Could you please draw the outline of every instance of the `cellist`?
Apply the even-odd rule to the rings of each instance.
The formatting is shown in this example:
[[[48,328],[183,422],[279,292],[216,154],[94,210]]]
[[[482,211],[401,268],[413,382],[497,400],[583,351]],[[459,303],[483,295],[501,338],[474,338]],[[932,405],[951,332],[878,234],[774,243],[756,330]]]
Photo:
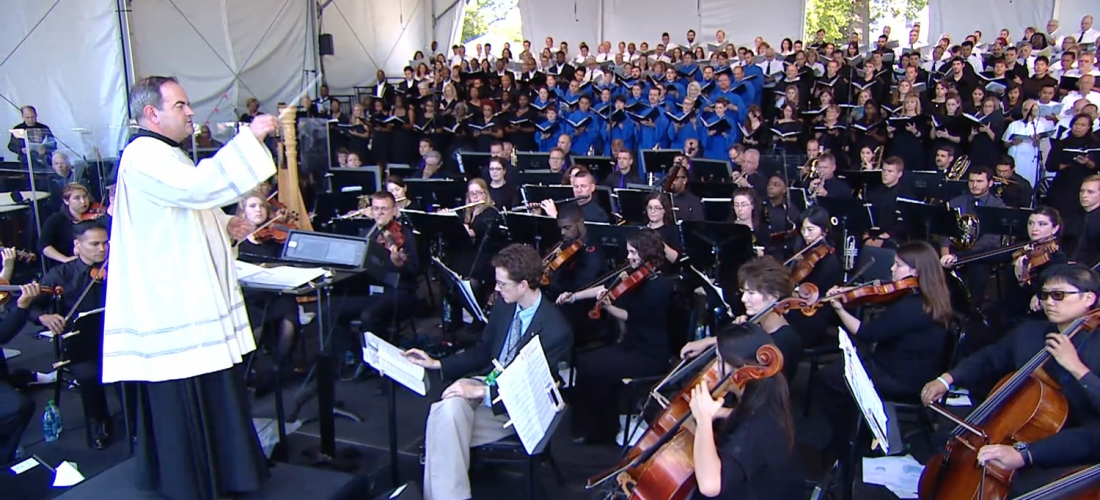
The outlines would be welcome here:
[[[787,382],[784,377],[778,375],[748,381],[742,389],[730,383],[730,391],[739,400],[735,408],[725,407],[723,399],[715,399],[703,382],[692,391],[690,406],[696,425],[693,450],[695,477],[699,494],[705,498],[790,500],[805,498],[802,466],[795,452],[794,428]],[[756,352],[761,346],[772,343],[772,337],[755,324],[732,324],[717,333],[717,352],[727,376],[742,367],[754,362]]]
[[[1012,446],[999,444],[983,446],[979,451],[978,458],[983,463],[991,463],[1003,469],[1013,471],[1025,468],[1029,470],[1039,469],[1044,471],[1043,476],[1053,479],[1085,466],[1100,462],[1100,425],[1091,425],[1086,427],[1080,427],[1064,430],[1046,439],[1037,441],[1032,445],[1022,446]]]
[[[1072,264],[1047,270],[1038,296],[1048,321],[1025,322],[994,344],[986,347],[961,361],[957,366],[925,384],[920,396],[925,405],[937,401],[946,394],[951,385],[973,389],[981,384],[992,384],[1002,377],[1020,369],[1040,350],[1045,350],[1053,357],[1042,366],[1047,374],[1058,383],[1068,405],[1067,420],[1061,432],[1081,426],[1100,424],[1100,380],[1094,370],[1100,367],[1100,342],[1092,339],[1094,332],[1082,331],[1071,339],[1062,333],[1057,333],[1095,308],[1100,291],[1100,280],[1095,272],[1082,265]],[[1022,471],[1012,482],[1011,492],[1024,492],[1053,479],[1049,471],[1035,469]],[[1036,442],[1036,446],[1051,439],[1059,439],[1056,435]],[[1033,443],[1020,443],[1017,447],[1025,450]]]

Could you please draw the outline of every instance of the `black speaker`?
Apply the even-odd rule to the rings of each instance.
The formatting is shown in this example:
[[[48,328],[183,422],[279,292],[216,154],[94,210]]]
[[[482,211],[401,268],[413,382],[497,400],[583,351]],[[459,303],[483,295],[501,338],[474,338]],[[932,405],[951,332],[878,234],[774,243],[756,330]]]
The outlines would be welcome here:
[[[403,485],[388,491],[378,496],[373,497],[373,500],[424,500],[417,485],[413,482],[408,482]]]
[[[318,38],[318,49],[321,56],[330,56],[334,55],[334,48],[333,39],[331,34],[320,34]]]

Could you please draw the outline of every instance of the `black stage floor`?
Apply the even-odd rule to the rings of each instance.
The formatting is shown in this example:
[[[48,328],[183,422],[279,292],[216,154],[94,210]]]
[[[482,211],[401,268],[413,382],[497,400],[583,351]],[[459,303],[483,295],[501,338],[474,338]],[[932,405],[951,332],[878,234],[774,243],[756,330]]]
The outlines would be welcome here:
[[[364,418],[361,424],[342,418],[336,418],[336,439],[339,452],[355,452],[346,475],[302,467],[313,465],[306,451],[317,446],[319,433],[317,421],[308,421],[317,414],[316,398],[305,402],[298,416],[307,422],[287,439],[286,461],[293,465],[279,464],[273,471],[272,483],[281,495],[261,498],[324,498],[313,487],[334,491],[354,477],[354,484],[372,484],[372,496],[391,488],[388,452],[387,398],[375,394],[381,381],[374,379],[361,382],[337,382],[336,393],[344,408]],[[108,390],[110,408],[115,414],[119,440],[107,449],[99,452],[85,446],[83,421],[78,392],[65,390],[60,402],[65,429],[59,441],[50,444],[42,441],[40,414],[54,392],[44,387],[32,393],[36,401],[36,415],[23,437],[26,455],[35,454],[53,466],[65,459],[75,463],[89,481],[68,490],[51,488],[43,467],[19,477],[0,472],[0,498],[27,500],[102,498],[145,498],[122,494],[122,488],[129,484],[129,448],[121,437],[123,428],[115,391]],[[583,490],[586,479],[608,469],[618,461],[622,450],[612,446],[577,445],[572,442],[567,417],[551,442],[552,453],[565,482],[558,484],[546,466],[539,469],[540,484],[544,487],[542,499],[603,499],[601,492]],[[419,461],[424,425],[430,403],[437,400],[444,387],[436,378],[426,398],[399,388],[397,395],[398,444],[400,481],[421,481],[422,469]],[[829,440],[828,426],[820,415],[802,416],[808,369],[804,365],[791,388],[795,406],[797,443],[811,478],[819,477],[822,471],[816,450]],[[525,485],[523,464],[476,466],[471,472],[474,498],[522,498]],[[29,330],[5,347],[20,349],[23,354],[10,362],[13,368],[47,371],[53,358],[49,342],[34,339]],[[859,500],[896,499],[882,487],[858,487],[855,497]],[[419,334],[439,337],[439,316],[417,318],[416,323]],[[275,416],[272,395],[253,402],[253,417],[268,418]],[[316,322],[304,328],[308,358],[317,345]],[[288,380],[283,391],[289,407],[300,384]],[[928,456],[918,438],[913,453],[919,460]],[[310,494],[284,495],[282,490],[302,493],[301,485],[308,485]],[[101,487],[108,493],[91,494]],[[362,493],[356,498],[372,498]],[[419,310],[431,311],[426,305]]]

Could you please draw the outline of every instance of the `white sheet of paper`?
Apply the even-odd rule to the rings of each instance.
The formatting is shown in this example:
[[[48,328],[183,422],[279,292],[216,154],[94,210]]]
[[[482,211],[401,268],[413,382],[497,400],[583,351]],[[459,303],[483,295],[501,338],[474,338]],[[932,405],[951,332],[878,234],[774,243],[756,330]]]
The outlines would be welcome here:
[[[460,286],[460,291],[470,304],[478,305],[472,313],[477,319],[483,323],[488,323],[487,316],[478,303],[474,294],[470,280],[463,278],[440,261],[437,257],[433,256],[432,259],[435,263],[452,277]],[[462,308],[465,310],[469,308]]]
[[[412,363],[402,355],[403,351],[384,340],[369,332],[364,332],[364,339],[363,358],[366,363],[376,369],[382,374],[392,379],[421,396],[425,396],[428,386],[425,368]]]
[[[236,267],[239,282],[263,286],[290,288],[296,288],[324,275],[328,271],[322,268],[307,268],[288,266],[263,267],[237,260]]]
[[[496,379],[499,395],[507,411],[513,427],[528,454],[532,454],[546,435],[558,411],[558,407],[551,394],[555,385],[539,336],[535,336],[520,352]]]
[[[887,418],[884,405],[865,369],[860,361],[855,347],[852,343],[844,329],[840,328],[838,332],[838,341],[844,357],[844,373],[845,379],[865,419],[867,424],[883,452],[888,455],[890,451],[887,433]]]
[[[37,460],[33,458],[29,458],[12,466],[10,469],[16,476],[30,470],[38,466],[39,464]]]
[[[56,467],[53,485],[55,487],[70,487],[84,481],[84,476],[80,473],[75,464],[67,461],[64,461]]]
[[[925,468],[910,455],[905,456],[867,457],[862,458],[863,482],[867,484],[874,484],[884,486],[901,499],[919,498],[917,493],[921,474]]]

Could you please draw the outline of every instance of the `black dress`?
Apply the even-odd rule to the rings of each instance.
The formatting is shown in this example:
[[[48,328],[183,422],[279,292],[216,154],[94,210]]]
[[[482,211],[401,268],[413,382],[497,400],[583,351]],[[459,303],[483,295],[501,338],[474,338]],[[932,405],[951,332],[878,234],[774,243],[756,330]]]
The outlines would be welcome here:
[[[718,454],[721,461],[721,490],[719,495],[710,498],[722,500],[797,500],[805,498],[805,478],[803,468],[792,446],[785,446],[786,437],[777,417],[761,413],[743,416],[726,435],[718,437]],[[697,492],[692,500],[704,500],[708,499]],[[714,425],[721,427],[725,423],[717,420]]]
[[[888,156],[897,156],[904,160],[905,170],[919,171],[924,170],[926,157],[924,145],[930,129],[927,121],[919,118],[914,121],[920,137],[913,134],[904,126],[890,125],[895,127],[888,149]]]
[[[786,316],[788,320],[801,337],[803,345],[807,347],[813,347],[821,345],[835,345],[835,338],[830,338],[826,329],[838,323],[836,313],[830,308],[821,308],[813,316],[806,316],[800,311],[792,311]],[[820,295],[824,295],[832,287],[841,285],[843,281],[843,270],[835,252],[826,256],[817,262],[813,269],[803,282],[811,283],[817,287]]]
[[[801,338],[795,328],[788,324],[770,333],[773,342],[779,349],[783,356],[783,366],[782,371],[789,383],[794,380],[801,360],[803,347]]]

